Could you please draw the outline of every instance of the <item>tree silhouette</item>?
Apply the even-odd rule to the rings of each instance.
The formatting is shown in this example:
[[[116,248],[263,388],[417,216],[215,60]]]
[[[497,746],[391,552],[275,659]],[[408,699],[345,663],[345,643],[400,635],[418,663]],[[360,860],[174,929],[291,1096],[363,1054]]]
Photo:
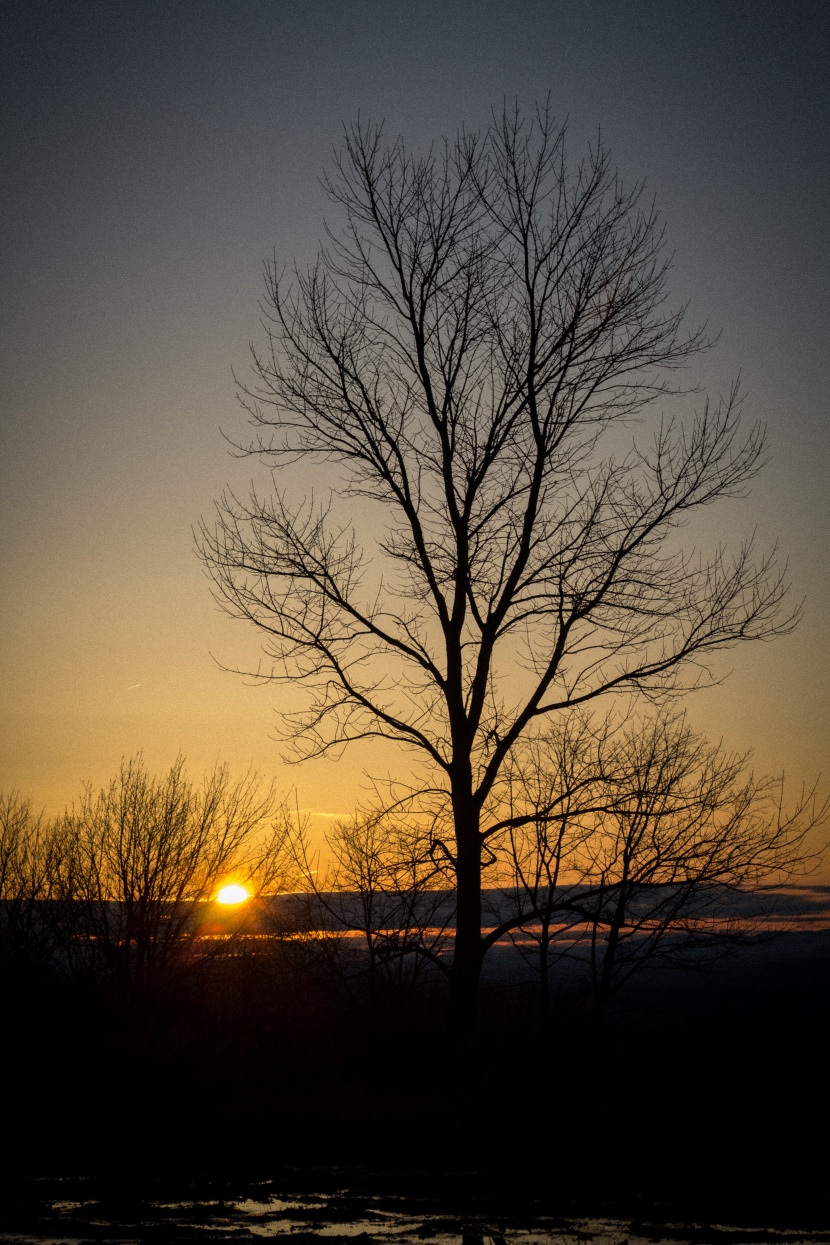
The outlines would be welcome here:
[[[401,996],[415,993],[424,976],[423,969],[428,965],[447,971],[441,954],[448,940],[447,922],[452,913],[444,886],[445,876],[430,854],[431,840],[423,825],[404,808],[398,816],[389,810],[367,810],[350,819],[337,821],[325,837],[325,852],[314,851],[304,823],[294,825],[286,840],[293,857],[295,885],[300,885],[305,901],[305,923],[328,953],[328,957],[342,983],[368,985],[365,993],[371,1002],[379,985]],[[356,948],[341,938],[345,930],[361,937]]]
[[[180,757],[162,778],[150,775],[139,756],[123,763],[118,776],[98,792],[87,786],[79,802],[51,826],[53,869],[51,903],[71,972],[94,975],[113,985],[126,1001],[146,1002],[148,995],[174,991],[184,972],[211,952],[203,940],[205,915],[221,881],[230,874],[243,877],[253,891],[271,889],[280,874],[285,821],[270,789],[262,789],[256,774],[233,782],[227,767],[218,767],[198,786],[189,781]]]
[[[708,743],[691,728],[683,714],[666,711],[651,717],[596,723],[579,713],[539,738],[506,768],[502,801],[509,814],[504,820],[509,841],[502,849],[512,866],[508,910],[501,913],[501,930],[514,931],[517,949],[538,966],[542,1016],[549,1013],[549,972],[556,960],[573,954],[588,961],[595,1021],[600,1022],[611,996],[647,965],[658,959],[676,964],[693,962],[698,966],[763,932],[774,909],[773,893],[757,894],[817,865],[823,851],[811,832],[827,818],[828,805],[811,789],[785,808],[782,780],[758,777],[747,770],[748,757]],[[754,891],[751,906],[741,901]]]
[[[326,188],[342,218],[312,266],[285,279],[276,263],[266,266],[265,347],[253,350],[254,379],[241,393],[257,433],[247,450],[274,468],[290,462],[337,465],[339,481],[328,499],[290,498],[276,477],[271,493],[222,497],[215,525],[202,525],[200,547],[224,608],[262,630],[266,659],[261,676],[301,684],[309,693],[306,712],[284,716],[297,758],[329,753],[354,740],[380,735],[416,752],[430,771],[422,783],[446,801],[449,830],[433,847],[450,868],[458,898],[451,992],[460,1024],[473,1023],[482,956],[481,876],[492,828],[483,812],[505,764],[519,744],[550,720],[616,691],[665,697],[706,680],[709,655],[743,640],[767,638],[792,626],[794,616],[781,610],[785,584],[772,556],[757,556],[751,543],[706,557],[681,543],[677,533],[697,510],[744,492],[762,462],[760,429],[739,433],[737,392],[698,411],[688,424],[656,414],[656,401],[680,394],[676,372],[709,344],[700,330],[685,332],[683,311],[666,308],[667,259],[659,217],[637,187],[626,189],[599,143],[573,168],[566,159],[566,131],[542,108],[530,119],[506,110],[482,137],[465,133],[422,157],[412,156],[401,139],[385,146],[380,129],[359,123],[349,128]],[[654,412],[648,433],[635,440],[628,425]]]
[[[0,966],[11,964],[32,971],[48,965],[54,951],[52,926],[43,916],[43,909],[54,897],[53,892],[55,856],[51,827],[42,814],[35,812],[31,801],[14,790],[0,793]]]

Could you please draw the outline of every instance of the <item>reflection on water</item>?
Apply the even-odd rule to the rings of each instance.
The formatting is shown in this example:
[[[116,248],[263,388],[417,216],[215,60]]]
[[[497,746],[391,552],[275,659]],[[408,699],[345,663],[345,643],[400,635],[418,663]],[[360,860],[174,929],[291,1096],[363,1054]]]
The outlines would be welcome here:
[[[663,1221],[661,1215],[643,1215],[635,1220],[584,1216],[562,1218],[545,1214],[539,1206],[529,1206],[524,1212],[479,1204],[461,1213],[435,1196],[359,1195],[349,1190],[278,1195],[270,1181],[248,1189],[243,1197],[204,1197],[185,1200],[146,1197],[107,1194],[95,1188],[97,1196],[83,1197],[85,1181],[32,1182],[24,1193],[4,1200],[0,1209],[0,1242],[18,1245],[49,1242],[53,1245],[109,1245],[166,1245],[170,1242],[219,1242],[290,1237],[299,1245],[309,1245],[316,1240],[411,1245],[661,1245],[761,1245],[830,1245],[830,1231]],[[73,1196],[55,1196],[61,1183],[70,1186]]]

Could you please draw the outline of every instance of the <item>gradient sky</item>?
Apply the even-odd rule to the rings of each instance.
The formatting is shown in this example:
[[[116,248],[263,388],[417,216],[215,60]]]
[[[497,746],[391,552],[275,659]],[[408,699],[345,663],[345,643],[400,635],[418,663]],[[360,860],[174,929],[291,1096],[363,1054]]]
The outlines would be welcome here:
[[[830,768],[830,577],[828,289],[830,285],[830,7],[825,0],[511,0],[294,0],[71,0],[4,4],[2,152],[2,575],[0,777],[56,812],[88,779],[100,784],[139,748],[153,768],[167,767],[180,749],[196,773],[222,758],[239,770],[252,764],[298,792],[299,806],[330,814],[352,808],[365,767],[388,770],[395,757],[363,748],[344,761],[287,770],[271,737],[280,700],[274,688],[252,688],[214,663],[255,660],[257,637],[218,614],[192,544],[191,528],[229,480],[245,484],[253,467],[230,460],[219,430],[243,435],[230,368],[245,374],[248,341],[257,336],[262,260],[313,256],[326,203],[318,180],[343,127],[359,110],[417,146],[458,127],[481,128],[505,96],[527,106],[550,93],[558,116],[570,115],[573,151],[600,131],[624,177],[645,180],[662,210],[676,257],[671,293],[722,335],[718,349],[696,365],[695,377],[717,394],[741,371],[748,413],[768,423],[772,460],[749,501],[724,507],[711,531],[732,538],[756,528],[764,543],[779,541],[805,614],[797,635],[730,654],[728,683],[689,702],[694,722],[732,747],[755,749],[758,769],[785,773],[792,790]]]

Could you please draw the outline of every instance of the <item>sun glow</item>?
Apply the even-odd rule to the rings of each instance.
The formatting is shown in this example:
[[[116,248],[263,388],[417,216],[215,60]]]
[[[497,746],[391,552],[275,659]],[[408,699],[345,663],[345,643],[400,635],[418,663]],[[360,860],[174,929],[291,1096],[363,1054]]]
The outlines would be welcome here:
[[[245,887],[238,884],[229,884],[220,888],[216,897],[218,903],[225,905],[237,905],[247,901],[250,897],[250,893]]]

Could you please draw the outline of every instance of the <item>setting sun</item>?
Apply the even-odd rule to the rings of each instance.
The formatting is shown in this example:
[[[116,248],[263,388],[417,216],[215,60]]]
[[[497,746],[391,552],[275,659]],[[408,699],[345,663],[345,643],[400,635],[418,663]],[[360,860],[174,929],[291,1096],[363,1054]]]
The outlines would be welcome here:
[[[235,905],[240,904],[246,901],[250,898],[250,894],[246,888],[238,884],[229,884],[222,887],[219,891],[216,898],[218,903],[226,905]]]

